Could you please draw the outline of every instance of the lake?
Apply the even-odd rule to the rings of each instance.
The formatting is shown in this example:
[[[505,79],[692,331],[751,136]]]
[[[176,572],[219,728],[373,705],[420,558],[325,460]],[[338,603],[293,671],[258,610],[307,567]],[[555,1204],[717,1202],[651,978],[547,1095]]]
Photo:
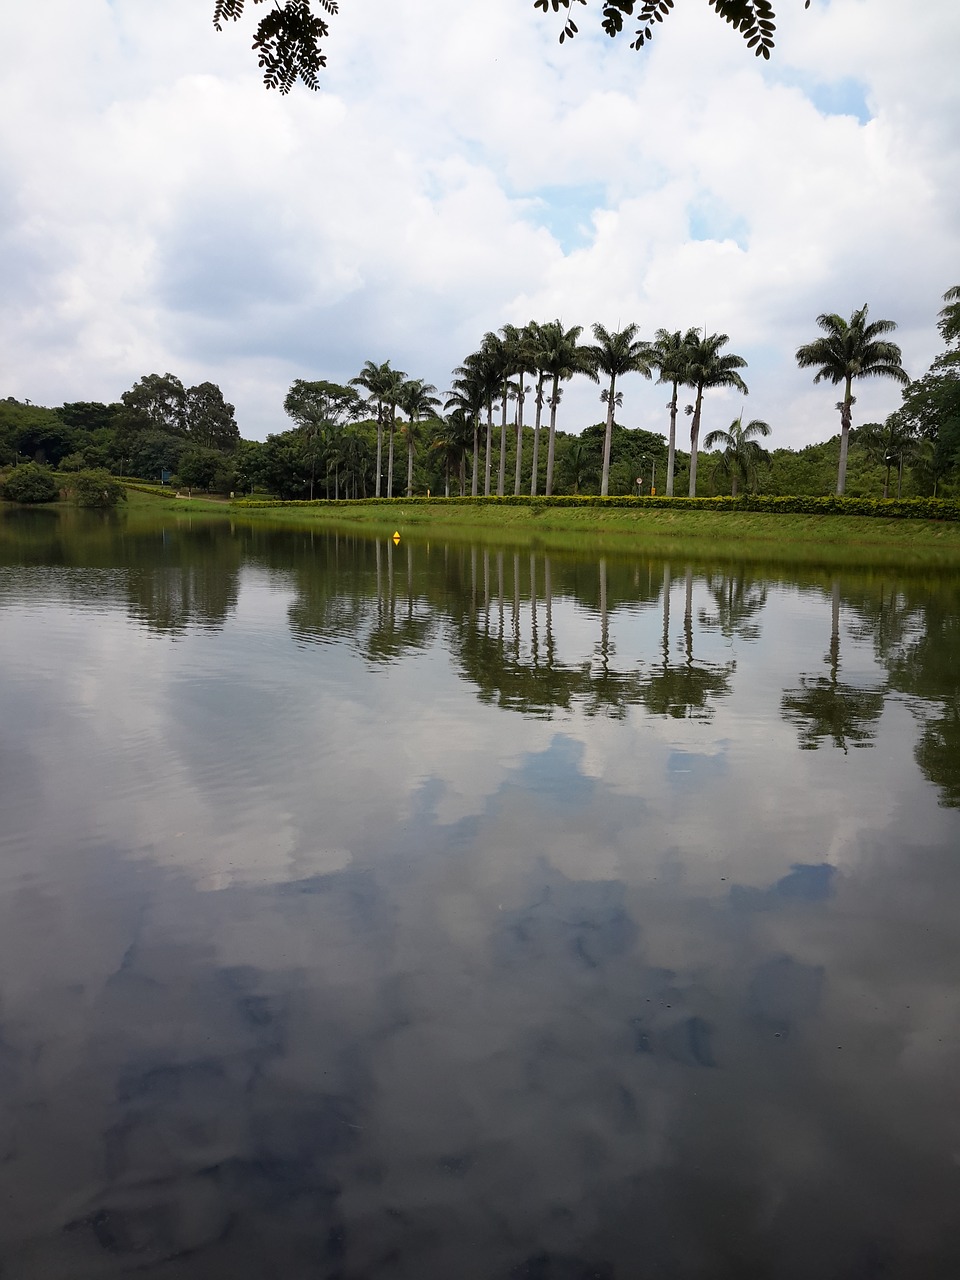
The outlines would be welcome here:
[[[147,1276],[333,1280],[863,1280],[960,1276],[960,577],[956,573],[806,570],[423,541],[389,541],[237,523],[22,511],[0,517],[0,1275],[6,1280]]]

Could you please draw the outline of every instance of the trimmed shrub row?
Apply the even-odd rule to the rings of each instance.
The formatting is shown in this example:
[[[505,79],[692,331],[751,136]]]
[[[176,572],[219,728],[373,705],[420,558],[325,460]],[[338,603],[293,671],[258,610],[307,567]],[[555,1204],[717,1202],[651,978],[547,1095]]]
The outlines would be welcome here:
[[[669,509],[726,512],[746,511],[776,514],[843,515],[899,519],[960,520],[960,500],[927,498],[891,499],[840,496],[834,495],[825,497],[753,495],[707,498],[630,496],[600,497],[596,495],[536,497],[510,495],[502,497],[408,498],[372,498],[350,501],[369,506],[384,505],[465,506],[474,505],[527,507],[532,509],[561,508]],[[239,499],[232,505],[243,508],[332,507],[346,505],[333,499],[293,500]]]

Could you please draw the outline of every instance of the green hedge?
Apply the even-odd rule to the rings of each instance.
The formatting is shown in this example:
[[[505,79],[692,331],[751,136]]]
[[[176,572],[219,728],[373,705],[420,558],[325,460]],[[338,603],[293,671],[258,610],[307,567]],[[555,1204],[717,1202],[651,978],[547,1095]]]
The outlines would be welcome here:
[[[536,510],[548,508],[600,508],[701,510],[719,512],[758,512],[776,514],[841,515],[901,519],[960,520],[960,501],[928,498],[892,499],[834,496],[825,497],[752,495],[710,498],[617,496],[604,498],[592,495],[579,496],[530,497],[513,495],[504,497],[408,498],[372,498],[350,501],[349,505],[385,506],[420,505],[437,507],[473,505],[526,507]],[[321,499],[288,501],[257,499],[239,499],[232,505],[245,508],[333,507],[347,505],[346,500]]]

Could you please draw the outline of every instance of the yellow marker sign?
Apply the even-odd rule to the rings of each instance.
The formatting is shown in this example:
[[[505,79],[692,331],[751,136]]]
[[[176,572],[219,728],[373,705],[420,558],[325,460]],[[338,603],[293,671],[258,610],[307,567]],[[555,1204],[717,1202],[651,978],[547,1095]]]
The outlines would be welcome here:
[[[400,536],[399,531],[395,531],[393,537],[393,541],[397,544],[400,540]]]

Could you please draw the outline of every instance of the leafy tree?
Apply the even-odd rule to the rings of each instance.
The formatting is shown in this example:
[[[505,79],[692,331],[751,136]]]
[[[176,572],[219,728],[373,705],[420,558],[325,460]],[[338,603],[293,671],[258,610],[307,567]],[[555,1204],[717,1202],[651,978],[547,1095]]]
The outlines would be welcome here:
[[[715,12],[738,31],[756,55],[768,59],[774,46],[775,12],[769,0],[707,0]],[[635,17],[639,24],[629,47],[639,50],[651,40],[655,24],[661,23],[674,7],[674,0],[602,0],[601,27],[612,39],[623,32],[625,17]],[[534,0],[534,7],[547,12],[551,9],[556,13],[563,8],[565,15],[559,39],[561,43],[577,34],[578,29],[570,14],[574,4],[587,5],[588,0]],[[804,0],[804,8],[809,7],[810,0]]]
[[[310,498],[313,499],[316,469],[326,461],[328,453],[336,466],[334,445],[337,437],[347,423],[356,420],[362,412],[363,402],[352,387],[325,381],[307,381],[298,379],[293,382],[284,401],[285,412],[295,421],[304,441],[304,452],[310,463]]]
[[[960,371],[943,362],[941,357],[923,377],[909,384],[903,394],[903,404],[897,414],[905,428],[918,438],[921,444],[917,459],[920,470],[935,496],[940,483],[960,465]]]
[[[687,361],[682,384],[696,390],[695,406],[688,406],[688,412],[692,412],[689,497],[696,496],[698,448],[704,390],[709,388],[734,387],[746,395],[749,390],[737,370],[746,367],[746,360],[738,355],[721,352],[729,341],[727,334],[700,335],[700,330],[690,330],[687,336]]]
[[[760,467],[769,462],[769,454],[760,445],[756,437],[769,437],[772,428],[765,422],[757,419],[743,425],[742,414],[730,424],[729,430],[715,429],[704,438],[704,447],[709,450],[721,445],[723,450],[716,463],[717,472],[730,478],[732,496],[737,497],[738,483],[742,481],[745,488],[749,488],[754,481]]]
[[[59,406],[56,411],[58,415],[66,425],[75,431],[92,435],[94,432],[114,429],[120,406],[116,404],[107,405],[100,402],[70,402]]]
[[[132,388],[121,395],[122,408],[117,425],[121,440],[121,448],[127,446],[134,435],[147,430],[184,437],[187,431],[187,393],[181,381],[171,373],[144,375]]]
[[[37,463],[26,463],[13,469],[0,484],[0,495],[8,501],[26,504],[37,504],[55,501],[59,495],[57,483],[50,469]]]
[[[612,333],[597,322],[592,329],[596,344],[585,349],[595,375],[602,374],[610,380],[606,390],[607,412],[601,475],[601,496],[608,496],[612,436],[616,397],[617,380],[630,372],[637,372],[649,379],[651,375],[651,345],[638,338],[639,328],[636,324],[630,323],[622,330]]]
[[[188,437],[192,444],[225,452],[233,452],[241,439],[236,421],[234,406],[225,401],[221,389],[215,384],[207,381],[186,390],[185,423]]]
[[[218,451],[190,444],[182,454],[178,468],[178,478],[182,484],[191,488],[210,490],[216,487],[227,487],[222,484],[225,477],[224,456]]]
[[[281,7],[279,1],[257,23],[253,42],[266,86],[287,94],[299,78],[312,90],[319,89],[318,73],[327,63],[319,43],[330,34],[325,16],[338,14],[338,0],[286,0]],[[713,10],[740,34],[757,56],[768,58],[774,45],[775,13],[770,0],[707,0]],[[661,23],[674,7],[674,0],[601,0],[601,28],[612,38],[622,33],[625,18],[635,18],[638,23],[630,48],[641,49],[652,37],[655,24]],[[546,13],[564,11],[559,42],[572,38],[578,29],[570,14],[574,4],[586,5],[588,0],[534,0],[534,6]],[[216,31],[221,31],[225,22],[238,20],[244,12],[245,0],[214,0],[213,20]],[[804,8],[809,7],[810,0],[804,0]]]
[[[125,450],[125,458],[127,474],[155,480],[159,479],[163,471],[177,472],[187,443],[182,437],[159,431],[141,432],[130,439]]]
[[[895,321],[883,320],[867,323],[868,306],[864,304],[862,308],[853,312],[849,323],[837,314],[821,313],[816,322],[825,335],[797,349],[796,357],[799,367],[817,369],[813,382],[828,381],[835,385],[844,384],[843,400],[837,404],[841,418],[841,440],[836,492],[841,496],[845,492],[851,413],[855,398],[852,393],[853,379],[865,377],[887,377],[906,385],[910,381],[903,368],[900,348],[883,337],[897,328]]]
[[[103,469],[81,470],[71,480],[68,489],[77,505],[84,508],[112,508],[127,500],[126,490],[122,482]]]
[[[263,452],[264,446],[261,442],[241,440],[232,459],[234,470],[234,478],[235,490],[247,495],[264,482]]]
[[[319,42],[329,34],[329,27],[325,20],[312,10],[312,5],[330,15],[338,13],[338,0],[286,0],[282,8],[278,3],[257,23],[253,43],[267,88],[278,88],[281,94],[287,94],[299,78],[312,90],[319,89],[318,71],[327,64]],[[215,0],[213,20],[216,30],[221,31],[226,20],[236,21],[242,16],[245,0]]]
[[[23,403],[10,399],[0,402],[0,434],[6,445],[5,452],[12,461],[19,453],[41,464],[59,465],[60,460],[76,449],[77,433],[65,423],[56,411],[40,406]]]

